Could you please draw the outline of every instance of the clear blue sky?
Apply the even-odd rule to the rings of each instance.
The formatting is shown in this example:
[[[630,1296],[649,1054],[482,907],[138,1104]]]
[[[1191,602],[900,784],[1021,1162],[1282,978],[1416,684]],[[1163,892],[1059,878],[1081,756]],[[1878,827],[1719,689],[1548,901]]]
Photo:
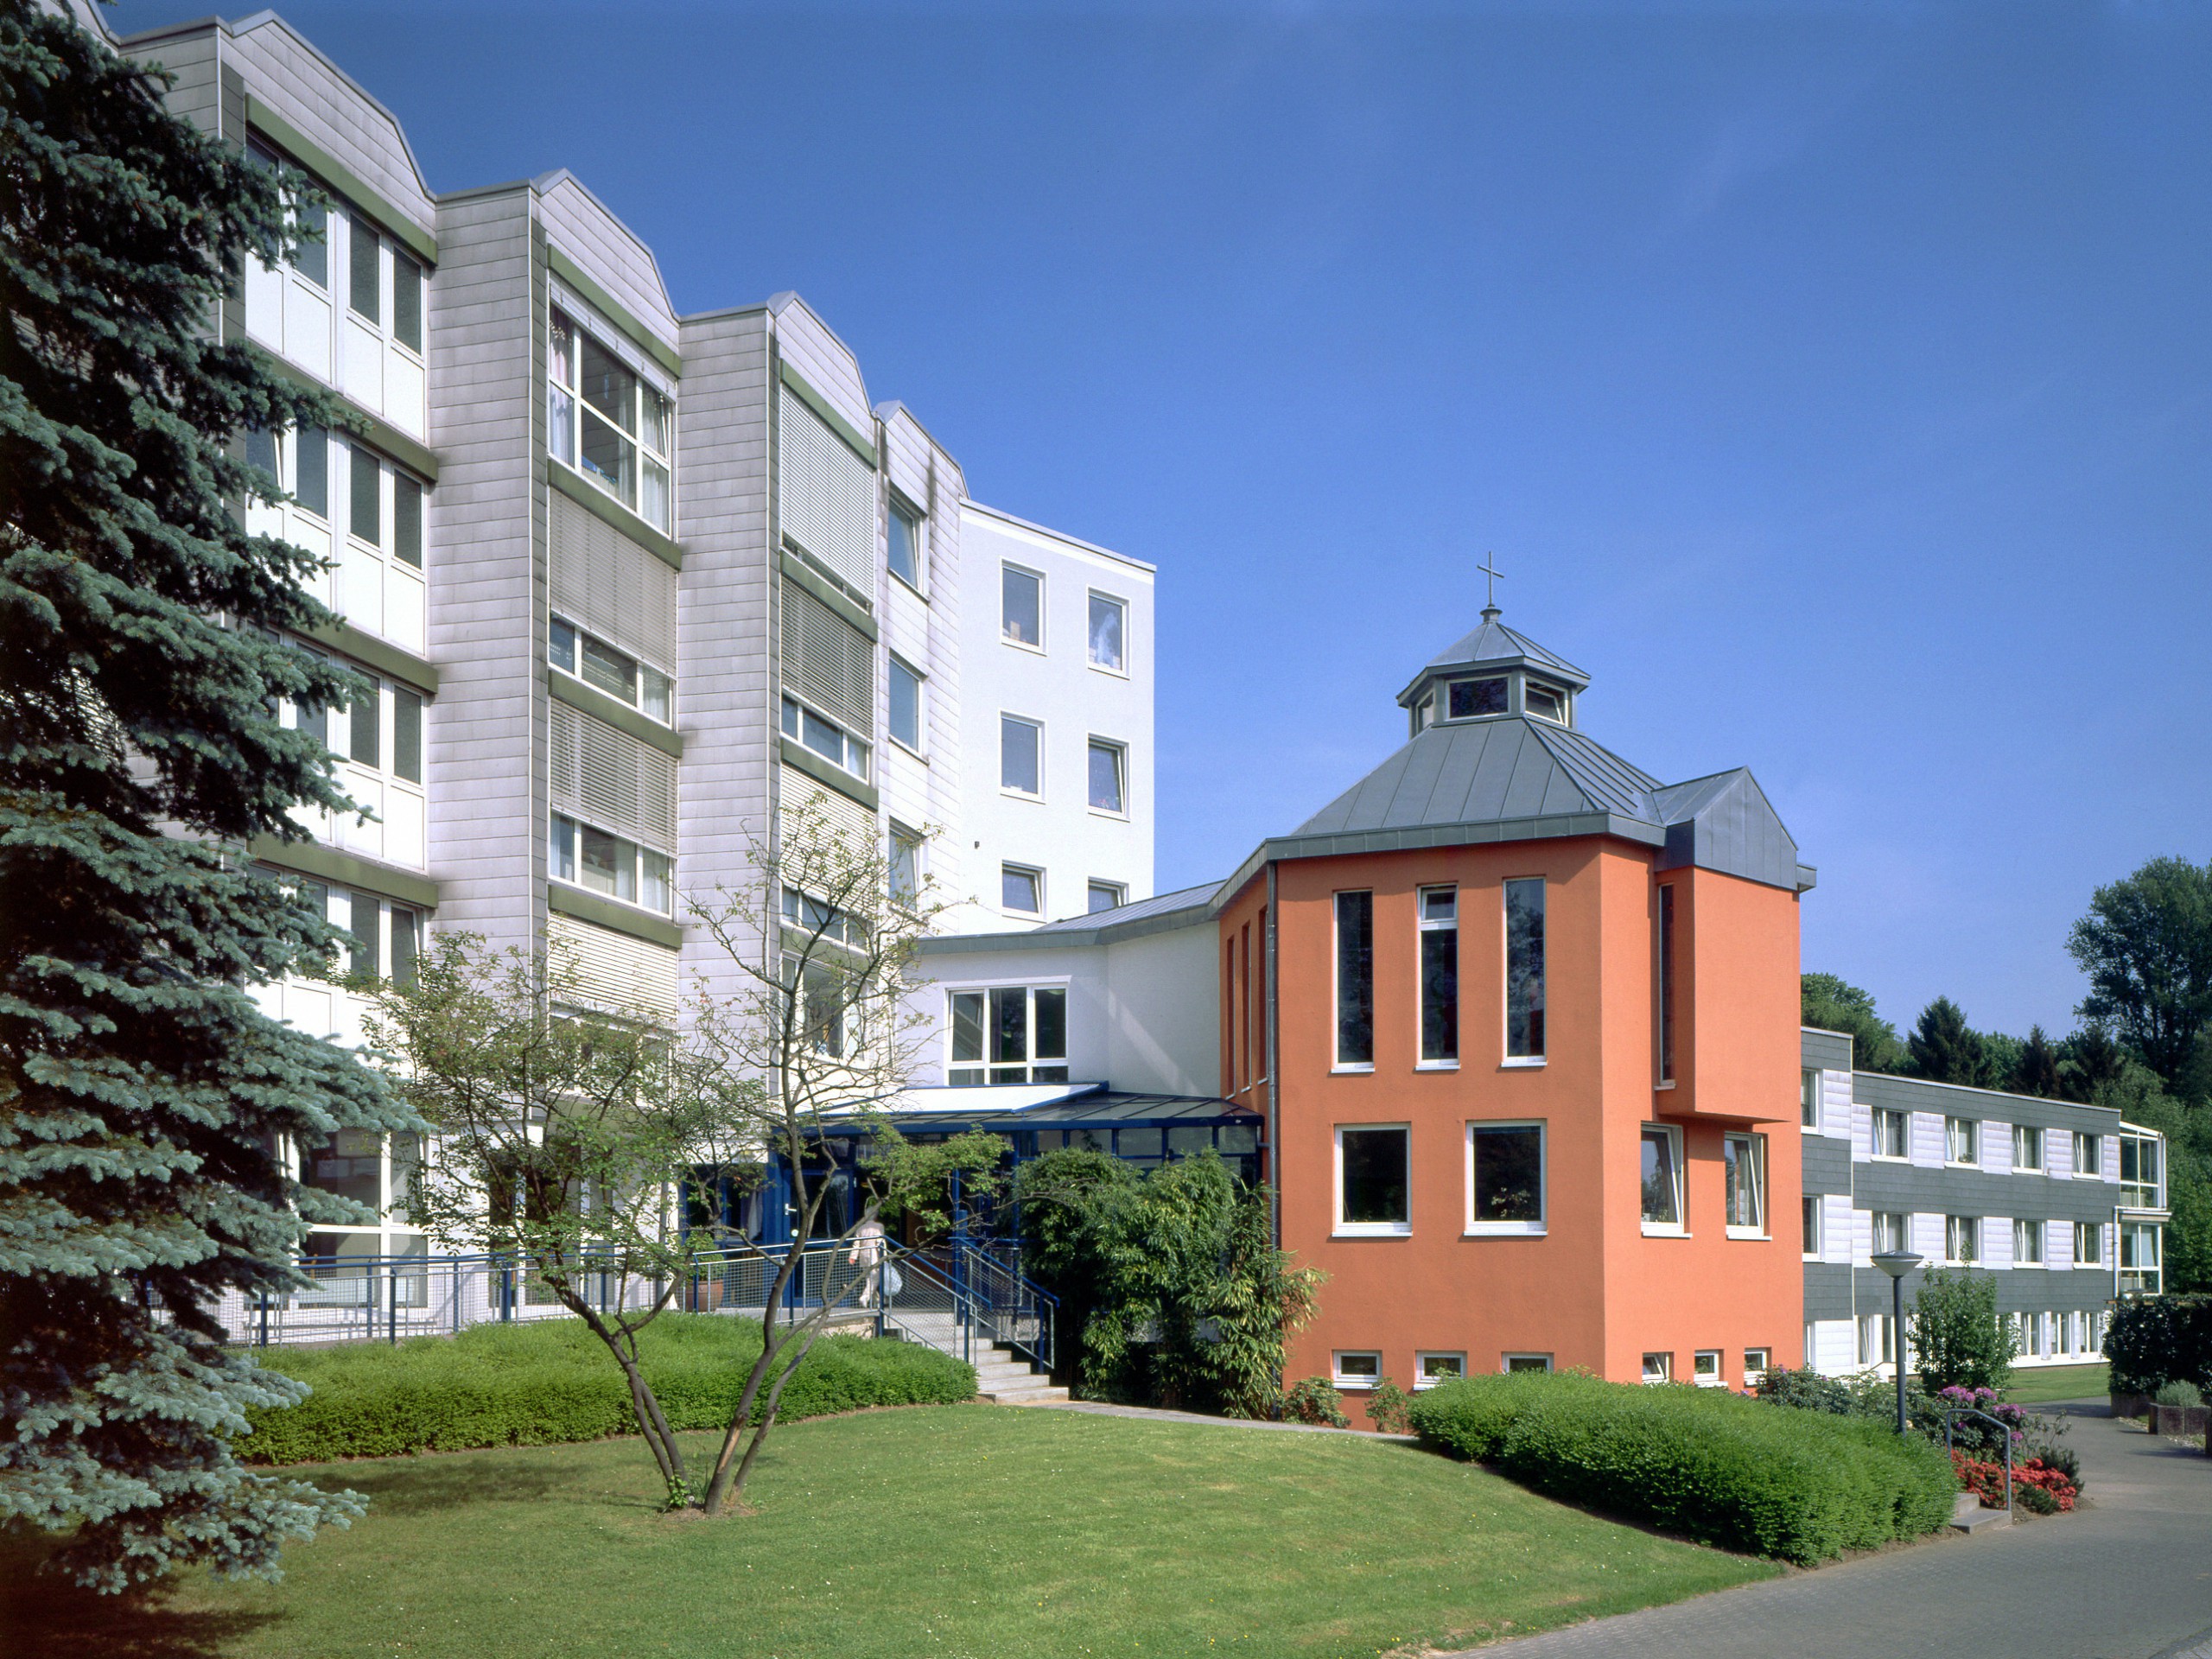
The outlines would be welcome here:
[[[1336,794],[1401,741],[1397,687],[1476,619],[1483,552],[1497,551],[1507,620],[1592,672],[1582,721],[1599,740],[1669,780],[1749,764],[1821,876],[1804,906],[1805,962],[1867,985],[1900,1022],[1946,991],[1981,1026],[2069,1027],[2081,987],[2063,942],[2094,887],[2159,853],[2212,855],[2212,8],[2187,3],[2077,6],[974,7],[490,5],[295,4],[285,15],[398,113],[440,190],[571,168],[655,248],[680,311],[800,290],[859,353],[874,397],[903,398],[961,460],[979,498],[1159,564],[1159,882],[1211,878]],[[125,29],[200,14],[205,0],[130,0],[113,14]]]

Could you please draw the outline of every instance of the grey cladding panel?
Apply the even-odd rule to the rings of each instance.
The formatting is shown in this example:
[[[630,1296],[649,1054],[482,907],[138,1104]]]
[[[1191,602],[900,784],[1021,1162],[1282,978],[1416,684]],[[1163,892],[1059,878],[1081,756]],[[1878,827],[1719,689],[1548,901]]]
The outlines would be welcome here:
[[[1667,847],[1659,868],[1672,868],[1691,864],[1796,892],[1799,856],[1795,844],[1748,771],[1738,771],[1662,792],[1659,806],[1668,825]]]
[[[2120,1115],[2117,1109],[1991,1090],[1958,1087],[1884,1073],[1859,1071],[1853,1074],[1853,1099],[1864,1104],[2103,1135],[2116,1134]]]
[[[1883,1161],[1857,1163],[1853,1171],[1854,1207],[1864,1210],[2074,1221],[2110,1220],[2116,1189],[2101,1180],[2001,1173],[1980,1169],[1918,1166]]]
[[[1801,1030],[1802,1065],[1808,1068],[1833,1071],[1849,1071],[1853,1057],[1853,1040],[1846,1035],[1808,1028]]]
[[[1835,1194],[1852,1192],[1852,1167],[1849,1141],[1815,1135],[1806,1135],[1802,1137],[1802,1173],[1803,1190],[1808,1193]]]
[[[1845,1264],[1810,1263],[1804,1268],[1804,1318],[1808,1321],[1847,1319],[1853,1316],[1852,1268]]]
[[[2056,1271],[2030,1268],[1998,1270],[1986,1274],[1995,1281],[1999,1313],[2097,1309],[2104,1306],[2113,1294],[2111,1273],[2088,1269]],[[1854,1269],[1860,1311],[1887,1311],[1892,1304],[1889,1280],[1878,1268]],[[1905,1303],[1909,1314],[1922,1276],[1915,1274],[1905,1280]]]

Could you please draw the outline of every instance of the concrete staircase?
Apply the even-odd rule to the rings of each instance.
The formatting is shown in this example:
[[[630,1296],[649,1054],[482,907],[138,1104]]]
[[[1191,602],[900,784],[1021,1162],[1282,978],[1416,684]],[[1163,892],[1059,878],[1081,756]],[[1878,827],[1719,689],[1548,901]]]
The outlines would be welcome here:
[[[1027,1359],[999,1344],[978,1345],[972,1351],[979,1395],[997,1404],[1022,1405],[1063,1402],[1069,1398],[1068,1389],[1055,1386]],[[906,1338],[919,1341],[956,1357],[964,1357],[959,1328],[950,1313],[898,1313],[892,1329]]]
[[[1961,1492],[1955,1501],[1954,1515],[1949,1523],[1954,1529],[1970,1534],[2012,1525],[2012,1516],[2005,1510],[1982,1509],[1979,1497],[1972,1492]]]

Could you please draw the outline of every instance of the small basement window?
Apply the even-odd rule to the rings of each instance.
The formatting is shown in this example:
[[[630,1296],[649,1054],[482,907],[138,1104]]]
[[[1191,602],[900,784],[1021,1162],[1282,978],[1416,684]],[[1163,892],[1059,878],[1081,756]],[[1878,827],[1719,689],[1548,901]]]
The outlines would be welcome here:
[[[1416,1389],[1432,1388],[1441,1382],[1461,1378],[1465,1375],[1465,1357],[1464,1352],[1446,1352],[1423,1351],[1417,1355]]]
[[[1374,1351],[1339,1351],[1333,1356],[1334,1385],[1339,1388],[1372,1389],[1382,1376],[1381,1354]]]
[[[1722,1367],[1722,1351],[1698,1351],[1693,1356],[1693,1379],[1700,1387],[1720,1387],[1725,1385]]]
[[[1646,1352],[1642,1357],[1641,1378],[1645,1384],[1664,1383],[1673,1381],[1673,1354],[1669,1352]]]

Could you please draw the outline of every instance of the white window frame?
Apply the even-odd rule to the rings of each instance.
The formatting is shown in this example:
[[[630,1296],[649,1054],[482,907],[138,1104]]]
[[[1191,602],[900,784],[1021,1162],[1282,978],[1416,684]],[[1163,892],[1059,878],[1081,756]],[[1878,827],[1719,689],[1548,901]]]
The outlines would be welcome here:
[[[1409,1121],[1340,1122],[1332,1126],[1333,1166],[1332,1193],[1333,1237],[1406,1237],[1412,1234],[1413,1187],[1411,1161],[1411,1125]],[[1344,1162],[1343,1140],[1346,1130],[1358,1132],[1395,1131],[1403,1137],[1406,1153],[1405,1219],[1396,1222],[1350,1222],[1344,1217]]]
[[[2077,1221],[2073,1224],[2073,1262],[2075,1266],[2085,1268],[2101,1268],[2104,1265],[2103,1252],[2103,1223],[2097,1221]],[[2083,1255],[2082,1245],[2085,1236],[2094,1239],[2094,1248],[2092,1255]]]
[[[869,740],[855,735],[845,722],[832,716],[787,690],[780,692],[779,734],[816,759],[864,782],[871,781],[874,747]],[[804,741],[804,718],[809,715],[836,730],[841,738],[842,759],[830,757]],[[797,721],[787,723],[787,711],[798,710]],[[856,750],[862,763],[857,767],[850,764]]]
[[[1084,791],[1087,810],[1093,816],[1125,823],[1132,817],[1129,747],[1125,741],[1092,734],[1088,736],[1085,756]],[[1109,753],[1114,759],[1117,785],[1122,804],[1118,809],[1100,806],[1090,800],[1090,766],[1093,757],[1101,751]]]
[[[2076,1179],[2101,1180],[2102,1163],[2101,1147],[2103,1137],[2092,1133],[2073,1131],[2073,1176]],[[2082,1154],[2085,1147],[2090,1149],[2086,1168]]]
[[[918,759],[926,758],[930,726],[928,705],[928,677],[895,652],[888,652],[886,683],[886,735],[892,743]],[[901,674],[912,680],[914,689],[915,730],[912,742],[898,735],[891,716],[891,690]]]
[[[1909,1249],[1912,1230],[1911,1224],[1913,1211],[1870,1211],[1870,1254],[1881,1254],[1885,1249]],[[1881,1236],[1881,1220],[1885,1216],[1894,1217],[1897,1224],[1897,1239],[1885,1247]]]
[[[1001,731],[1000,792],[1009,798],[1041,803],[1046,798],[1047,774],[1045,724],[1042,721],[1002,710],[1000,716]],[[1010,723],[1027,726],[1035,733],[1037,747],[1037,790],[1033,793],[1006,784],[1006,727]]]
[[[547,823],[547,880],[593,897],[665,919],[673,918],[677,860],[573,812],[549,810]],[[655,908],[639,897],[628,898],[590,886],[583,879],[583,832],[588,830],[613,840],[619,856],[626,856],[630,867],[632,892],[642,896],[646,888],[650,859],[662,860],[665,867],[664,877],[669,897],[667,908]],[[575,875],[560,874],[561,825],[572,825],[575,835],[573,855]]]
[[[2043,1173],[2047,1170],[2048,1144],[2043,1129],[2038,1126],[2016,1123],[2012,1126],[2012,1171],[2015,1173]],[[2024,1163],[2020,1161],[2024,1139],[2032,1137],[2036,1155],[2034,1161]]]
[[[1807,1261],[1819,1261],[1823,1259],[1825,1225],[1825,1206],[1823,1195],[1808,1193],[1802,1195],[1801,1224],[1803,1233],[1801,1246],[1802,1258]]]
[[[1542,1237],[1548,1233],[1548,1136],[1546,1119],[1478,1119],[1467,1121],[1463,1133],[1463,1236],[1469,1237]],[[1475,1142],[1480,1130],[1531,1129],[1537,1131],[1539,1153],[1538,1219],[1534,1222],[1478,1221],[1474,1215]]]
[[[1669,1383],[1674,1381],[1674,1356],[1671,1351],[1643,1352],[1640,1367],[1640,1381],[1646,1385],[1654,1386]]]
[[[1548,1374],[1556,1369],[1554,1353],[1521,1351],[1508,1351],[1500,1355],[1500,1374],[1510,1374],[1516,1369],[1513,1363],[1516,1360],[1541,1362],[1539,1365],[1521,1367],[1525,1370],[1541,1370]]]
[[[1551,1033],[1549,982],[1553,957],[1550,937],[1549,880],[1546,874],[1506,876],[1500,883],[1501,954],[1500,1012],[1501,1067],[1504,1069],[1541,1069],[1547,1065]],[[1518,883],[1533,881],[1538,886],[1543,918],[1543,969],[1540,981],[1541,990],[1542,1035],[1541,1052],[1517,1056],[1511,1053],[1511,958],[1510,888]]]
[[[1983,1255],[1981,1236],[1983,1217],[1947,1214],[1945,1217],[1944,1262],[1947,1266],[1962,1266],[1979,1265]],[[1955,1253],[1956,1243],[1961,1235],[1966,1237],[1973,1252],[1972,1255],[1961,1255]]]
[[[1037,997],[1039,993],[1058,993],[1062,998],[1064,1045],[1071,1049],[1072,982],[1070,978],[1045,976],[1034,979],[988,981],[944,986],[944,1079],[949,1086],[990,1086],[993,1070],[1014,1070],[1018,1064],[1025,1076],[1007,1082],[1031,1084],[1038,1069],[1069,1071],[1069,1056],[1040,1056],[1037,1051]],[[1014,990],[1023,994],[1026,1055],[1020,1062],[994,1061],[990,1057],[992,995]],[[977,1060],[964,1060],[955,1058],[956,1000],[964,995],[983,998],[981,1027],[982,1054]],[[954,1071],[982,1072],[982,1083],[952,1083]]]
[[[546,654],[550,671],[632,710],[655,724],[671,730],[675,728],[677,692],[676,675],[594,632],[556,611],[550,616]],[[628,701],[587,678],[582,671],[586,640],[630,662],[636,671],[636,689]],[[647,706],[647,674],[658,675],[666,685],[668,712],[666,717],[652,713]],[[556,660],[554,631],[565,628],[575,640],[575,667],[567,666]]]
[[[1341,972],[1343,957],[1341,900],[1347,893],[1364,893],[1369,900],[1369,1046],[1373,1055],[1376,1027],[1374,1005],[1376,949],[1374,937],[1373,889],[1338,889],[1331,893],[1330,963],[1331,966],[1330,1041],[1332,1074],[1372,1074],[1376,1069],[1374,1060],[1348,1061],[1340,1057],[1344,1006]]]
[[[1001,560],[1001,621],[1000,641],[1002,645],[1042,656],[1047,653],[1050,634],[1047,623],[1049,588],[1046,573],[1012,561]],[[1034,644],[1016,638],[1007,631],[1004,590],[1005,576],[1008,571],[1032,578],[1036,582],[1038,597],[1037,615],[1039,639]]]
[[[1002,913],[1012,916],[1044,918],[1047,912],[1046,908],[1046,870],[1010,860],[1001,861],[1001,885],[999,908]],[[1004,877],[1007,872],[1018,872],[1033,877],[1038,898],[1038,908],[1033,912],[1018,911],[1007,905],[1004,899]]]
[[[1701,1350],[1693,1351],[1692,1381],[1697,1387],[1724,1388],[1727,1385],[1725,1372],[1726,1350]],[[1703,1368],[1706,1361],[1711,1361],[1709,1376]]]
[[[920,894],[928,882],[925,861],[927,836],[893,819],[887,825],[887,861],[889,876],[889,896],[893,902],[908,908]],[[911,892],[901,894],[895,877],[902,852],[910,858],[912,885]]]
[[[1127,599],[1091,588],[1087,593],[1085,626],[1085,653],[1088,666],[1099,672],[1126,679],[1130,677],[1129,660],[1131,657],[1130,621],[1131,607]],[[1122,613],[1120,632],[1122,662],[1119,667],[1100,663],[1090,652],[1091,637],[1090,607],[1092,602],[1103,602],[1118,607]]]
[[[1443,1382],[1464,1378],[1467,1373],[1467,1356],[1464,1351],[1417,1351],[1414,1386],[1414,1393],[1437,1387]],[[1432,1375],[1427,1369],[1429,1362],[1437,1360],[1457,1362],[1457,1373],[1448,1372]]]
[[[1902,1109],[1873,1107],[1870,1109],[1870,1160],[1877,1161],[1909,1162],[1911,1145],[1911,1112]],[[1903,1123],[1903,1152],[1892,1153],[1881,1150],[1885,1138],[1882,1132],[1885,1123],[1892,1119]]]
[[[1128,884],[1098,878],[1088,879],[1086,889],[1086,902],[1102,892],[1111,893],[1114,904],[1107,908],[1118,908],[1128,904]],[[1085,913],[1096,914],[1100,912],[1094,908]]]
[[[1752,1346],[1744,1349],[1744,1382],[1747,1388],[1755,1388],[1771,1366],[1771,1346]],[[1805,1361],[1809,1364],[1811,1360],[1811,1351],[1808,1346]]]
[[[2048,1263],[2048,1233],[2045,1222],[2040,1218],[2014,1217],[2012,1223],[2013,1248],[2012,1259],[2014,1267],[2043,1267]],[[2032,1255],[2024,1247],[2032,1245]]]
[[[1979,1167],[1980,1164],[1981,1138],[1980,1132],[1981,1120],[1948,1115],[1945,1118],[1945,1163],[1948,1167]],[[1959,1136],[1954,1133],[1957,1129],[1963,1129],[1967,1156],[1957,1156]]]
[[[1427,987],[1421,964],[1425,934],[1448,931],[1455,935],[1454,1001],[1459,1002],[1457,963],[1459,955],[1460,889],[1454,884],[1432,884],[1415,888],[1415,951],[1414,971],[1415,983],[1414,1047],[1416,1071],[1457,1071],[1462,1063],[1458,1054],[1447,1058],[1430,1058],[1424,1057]],[[1449,918],[1432,918],[1428,912],[1428,900],[1432,894],[1451,894],[1452,906]],[[1454,1038],[1463,1036],[1456,1016],[1460,1010],[1454,1008]]]
[[[1371,1391],[1383,1376],[1382,1356],[1380,1351],[1357,1350],[1332,1351],[1332,1385],[1341,1390]],[[1345,1371],[1344,1362],[1348,1359],[1372,1359],[1375,1368],[1372,1375],[1354,1375]]]
[[[894,486],[887,494],[886,526],[886,572],[926,601],[929,567],[925,535],[928,515],[906,499]],[[911,526],[915,569],[912,581],[903,575],[890,563],[890,518],[900,518]]]
[[[1682,1132],[1679,1125],[1646,1122],[1639,1124],[1637,1183],[1641,1230],[1644,1236],[1687,1237],[1690,1236],[1688,1220],[1686,1172],[1683,1167]],[[1672,1182],[1677,1220],[1672,1224],[1653,1221],[1642,1217],[1641,1147],[1644,1138],[1656,1130],[1666,1135],[1670,1142]]]
[[[591,323],[557,297],[549,296],[546,372],[547,399],[546,454],[657,534],[676,536],[677,397],[632,361],[631,354],[609,345],[609,332]],[[614,429],[619,440],[633,444],[636,453],[632,492],[637,499],[626,501],[613,486],[583,467],[581,458],[586,411],[606,423],[606,416],[586,403],[581,386],[582,341],[588,334],[601,351],[626,370],[637,384],[632,433]],[[648,462],[664,469],[669,522],[657,523],[642,510]],[[575,378],[567,384],[554,379],[553,330],[565,321],[574,339],[571,367]],[[646,443],[645,396],[658,396],[666,405],[666,450],[654,450]],[[550,404],[556,391],[570,399],[569,435],[575,454],[563,455],[556,443]]]
[[[1755,1173],[1755,1196],[1759,1215],[1755,1224],[1748,1225],[1732,1223],[1726,1224],[1726,1236],[1731,1239],[1763,1240],[1770,1237],[1770,1203],[1766,1136],[1757,1133],[1731,1131],[1724,1135],[1724,1149],[1732,1142],[1745,1147]],[[1724,1191],[1724,1213],[1729,1194]],[[1724,1181],[1727,1166],[1724,1157]]]
[[[1859,1366],[1864,1370],[1890,1365],[1894,1358],[1892,1315],[1887,1312],[1868,1312],[1859,1315],[1856,1332]]]
[[[352,659],[336,659],[368,683],[377,703],[377,753],[373,760],[355,760],[351,746],[353,703],[322,710],[323,739],[339,785],[375,816],[366,823],[351,813],[334,813],[321,809],[303,809],[300,817],[321,844],[403,868],[424,869],[428,863],[428,778],[434,700]],[[411,699],[416,708],[418,777],[410,779],[397,772],[399,711],[402,698]],[[414,858],[401,857],[392,850],[391,833],[400,817],[394,803],[406,801],[410,820],[421,841]],[[302,707],[286,697],[278,701],[278,721],[286,728],[300,728]]]
[[[1823,1080],[1823,1073],[1817,1069],[1803,1068],[1801,1071],[1801,1128],[1807,1133],[1819,1133],[1821,1128]]]

